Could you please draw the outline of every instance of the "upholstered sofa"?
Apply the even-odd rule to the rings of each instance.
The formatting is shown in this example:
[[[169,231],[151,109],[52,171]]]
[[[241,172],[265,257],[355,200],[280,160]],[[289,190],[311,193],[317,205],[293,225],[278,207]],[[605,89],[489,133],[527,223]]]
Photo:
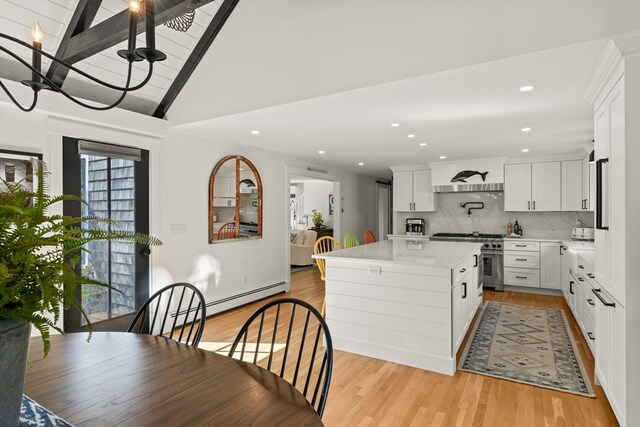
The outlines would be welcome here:
[[[291,258],[290,263],[291,265],[300,266],[312,265],[314,262],[311,257],[313,254],[313,247],[317,238],[317,233],[312,230],[297,230],[291,229]]]

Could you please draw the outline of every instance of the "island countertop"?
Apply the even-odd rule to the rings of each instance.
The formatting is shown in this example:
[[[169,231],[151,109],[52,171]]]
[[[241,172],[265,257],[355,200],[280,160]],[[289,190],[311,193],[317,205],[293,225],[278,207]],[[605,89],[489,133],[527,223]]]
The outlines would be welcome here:
[[[316,258],[355,261],[364,261],[402,265],[423,266],[452,268],[472,255],[482,247],[481,243],[431,241],[423,239],[394,239],[359,246],[315,255],[312,258]]]

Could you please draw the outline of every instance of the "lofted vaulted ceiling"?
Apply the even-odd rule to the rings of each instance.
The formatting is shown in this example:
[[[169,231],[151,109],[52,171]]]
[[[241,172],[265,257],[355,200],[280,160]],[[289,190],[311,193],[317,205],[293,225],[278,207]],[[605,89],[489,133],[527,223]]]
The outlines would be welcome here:
[[[581,96],[582,89],[606,41],[612,36],[640,30],[640,1],[634,0],[242,0],[216,0],[197,9],[195,25],[185,34],[159,26],[157,46],[169,55],[145,90],[127,97],[123,108],[152,115],[177,79],[186,83],[167,112],[168,123],[178,131],[214,141],[235,142],[282,152],[318,163],[354,169],[376,176],[387,176],[391,164],[438,161],[441,154],[452,160],[474,157],[517,156],[527,147],[532,155],[546,156],[586,149],[593,134],[592,109]],[[33,21],[39,20],[46,33],[44,49],[55,53],[78,2],[99,0],[0,0],[0,31],[28,40]],[[78,66],[108,81],[122,79],[126,65],[115,53],[124,47],[124,42],[79,62]],[[221,10],[232,1],[238,5],[192,74],[184,75],[179,72]],[[70,75],[64,87],[80,97],[105,102],[115,99],[84,80]],[[103,0],[92,26],[127,8],[125,0]],[[28,73],[0,55],[0,75],[17,80],[26,78]],[[535,92],[523,95],[516,90],[521,84],[536,84]],[[134,78],[139,81],[146,67],[140,62]],[[526,135],[519,128],[529,126],[534,130]],[[397,128],[388,127],[393,121],[402,124]],[[24,50],[24,59],[29,60],[31,52]],[[176,0],[156,0],[157,4]]]
[[[86,1],[72,0],[0,0],[0,32],[8,34],[27,42],[31,41],[31,30],[37,20],[45,32],[43,50],[51,54],[56,54],[72,21],[74,13],[80,3],[88,4],[88,8],[99,5],[90,26],[91,28],[108,20],[128,8],[128,0],[90,0]],[[154,64],[154,75],[145,87],[134,93],[128,94],[121,107],[145,114],[152,114],[165,96],[196,45],[220,8],[224,0],[214,0],[206,2],[196,9],[194,22],[187,32],[179,32],[160,24],[156,29],[156,43],[158,48],[167,54],[167,60]],[[123,85],[127,67],[126,62],[116,54],[119,49],[126,49],[127,42],[123,41],[83,60],[73,65],[93,76],[113,84]],[[117,93],[96,85],[78,74],[71,72],[64,82],[63,88],[73,95],[98,102],[109,103],[117,98]],[[4,53],[0,51],[0,76],[18,81],[29,78],[30,72]],[[133,84],[141,82],[147,75],[148,65],[144,62],[135,62],[132,77]],[[25,48],[15,48],[11,45],[11,50],[20,55],[24,60],[31,62],[31,51]],[[143,32],[137,36],[137,46],[145,46],[145,36]],[[43,57],[43,71],[49,70],[50,60]],[[155,8],[162,8],[163,0],[157,0]]]

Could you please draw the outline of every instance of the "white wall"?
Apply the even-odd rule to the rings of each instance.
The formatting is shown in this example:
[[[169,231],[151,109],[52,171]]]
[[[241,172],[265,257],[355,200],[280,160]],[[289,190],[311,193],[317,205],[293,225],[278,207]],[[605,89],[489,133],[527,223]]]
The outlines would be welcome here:
[[[46,93],[42,105],[53,113],[39,110],[29,113],[20,112],[9,103],[0,101],[0,148],[42,153],[51,173],[51,192],[60,195],[62,187],[62,136],[69,136],[150,149],[151,174],[150,191],[151,207],[150,232],[165,244],[153,250],[151,257],[153,289],[174,281],[193,281],[202,287],[208,302],[221,300],[277,283],[284,283],[280,287],[216,305],[207,310],[211,314],[289,287],[288,249],[289,181],[287,169],[306,170],[309,165],[305,161],[289,158],[277,153],[219,141],[206,141],[167,130],[167,122],[120,110],[97,113],[71,106],[59,95]],[[209,245],[208,240],[208,181],[212,169],[221,158],[231,154],[244,155],[253,162],[261,175],[264,188],[263,239]],[[361,233],[367,228],[374,226],[375,183],[374,179],[346,171],[321,166],[338,179],[340,191],[344,199],[341,223],[346,230],[357,230]],[[186,235],[171,235],[170,224],[186,224]],[[220,271],[221,275],[211,277],[213,271]]]
[[[334,186],[333,182],[327,181],[304,181],[304,214],[309,216],[309,226],[313,227],[312,216],[312,210],[316,210],[323,215],[324,225],[329,228],[333,227],[334,216],[329,214],[329,194],[334,192]]]

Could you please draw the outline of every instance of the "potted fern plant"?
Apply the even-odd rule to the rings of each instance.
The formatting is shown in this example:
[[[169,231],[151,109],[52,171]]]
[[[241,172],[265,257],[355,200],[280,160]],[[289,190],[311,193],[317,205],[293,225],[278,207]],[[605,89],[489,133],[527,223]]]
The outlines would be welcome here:
[[[50,349],[49,333],[51,329],[64,333],[57,324],[62,310],[74,307],[80,310],[91,330],[91,323],[74,295],[78,285],[89,284],[108,287],[109,285],[84,276],[76,272],[76,267],[81,260],[81,254],[87,243],[98,240],[116,240],[133,242],[146,245],[157,245],[162,243],[157,239],[144,235],[118,230],[116,224],[108,219],[91,217],[74,217],[49,214],[49,208],[64,201],[83,202],[78,198],[70,195],[50,196],[47,191],[47,175],[44,171],[43,164],[39,163],[36,169],[35,189],[31,191],[25,189],[22,184],[2,181],[4,190],[0,192],[0,374],[3,389],[0,395],[0,414],[12,424],[18,425],[31,325],[39,330],[43,341],[45,357]],[[104,227],[97,228],[98,223]]]

